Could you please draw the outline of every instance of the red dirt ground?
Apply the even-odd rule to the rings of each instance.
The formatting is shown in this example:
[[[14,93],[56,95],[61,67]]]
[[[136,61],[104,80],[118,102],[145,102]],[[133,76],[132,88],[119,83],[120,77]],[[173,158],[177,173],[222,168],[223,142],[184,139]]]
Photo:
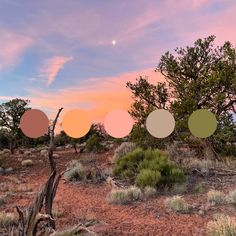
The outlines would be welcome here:
[[[164,200],[166,196],[162,195],[150,200],[135,202],[129,205],[119,206],[109,204],[106,200],[106,196],[111,190],[107,183],[96,184],[84,183],[69,183],[62,179],[60,183],[54,205],[59,213],[56,216],[56,224],[58,229],[66,228],[89,220],[95,220],[98,222],[93,226],[89,228],[99,235],[148,235],[153,236],[158,235],[163,236],[167,235],[186,236],[196,235],[197,236],[206,235],[206,224],[211,219],[213,214],[219,212],[226,212],[230,215],[236,214],[234,209],[227,206],[219,207],[214,207],[206,214],[202,216],[198,214],[199,208],[197,207],[191,214],[176,214],[167,209],[164,205]],[[16,192],[8,197],[7,203],[0,207],[0,211],[13,211],[15,205],[22,207],[26,206],[34,199],[34,194],[47,179],[49,174],[47,158],[43,157],[36,153],[34,157],[25,157],[22,159],[33,159],[34,165],[30,167],[22,167],[20,156],[18,158],[14,156],[8,159],[8,165],[13,167],[14,171],[6,175],[0,176],[0,181],[1,187],[0,192],[0,196],[6,192],[5,186],[9,186],[10,190],[22,185],[32,188],[33,192]],[[82,161],[87,165],[91,162],[87,159],[94,160],[96,165],[104,168],[108,168],[112,166],[109,159],[112,155],[112,150],[110,153],[96,154],[89,157],[84,154],[75,155],[71,149],[66,151],[57,151],[60,157],[56,158],[58,170],[61,171],[66,169],[68,162],[75,159]],[[184,197],[187,202],[199,206],[206,203],[206,193],[200,194],[186,194]],[[236,187],[236,182],[226,185],[222,185],[222,191],[232,189]]]

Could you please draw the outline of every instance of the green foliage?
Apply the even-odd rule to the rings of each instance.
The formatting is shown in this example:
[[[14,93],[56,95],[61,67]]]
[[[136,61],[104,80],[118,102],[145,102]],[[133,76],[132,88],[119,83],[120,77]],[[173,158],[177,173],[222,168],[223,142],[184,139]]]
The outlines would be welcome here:
[[[130,142],[133,142],[137,144],[137,146],[141,147],[145,149],[150,148],[155,148],[164,149],[165,147],[165,141],[161,139],[157,141],[157,139],[150,134],[144,126],[144,125],[139,124],[135,124],[131,132],[129,139]],[[166,138],[169,139],[171,138]]]
[[[184,175],[183,171],[178,168],[168,159],[168,154],[165,152],[157,149],[151,150],[153,149],[144,150],[141,148],[136,148],[135,150],[129,153],[117,160],[115,167],[114,174],[123,178],[135,179],[136,184],[141,187],[149,186],[154,187],[160,184],[165,184],[163,185],[170,184],[176,182],[180,182],[184,180]]]
[[[194,189],[193,189],[195,193],[203,193],[205,189],[204,188],[203,184],[201,183],[197,183],[194,187]]]
[[[88,133],[84,136],[80,138],[72,138],[66,135],[67,134],[63,131],[59,132],[61,133],[57,135],[56,134],[55,141],[56,146],[64,146],[68,144],[74,144],[87,142],[91,137],[96,136],[100,139],[98,140],[103,140],[107,138],[107,135],[102,124],[98,123],[93,123]]]
[[[6,129],[2,128],[0,130],[0,148],[3,149],[9,148],[9,138],[8,131]]]
[[[28,106],[30,101],[28,100],[21,99],[15,98],[17,99],[13,99],[8,102],[2,103],[0,106],[0,128],[4,129],[6,134],[5,136],[9,141],[9,146],[12,152],[16,147],[17,141],[24,138],[24,136],[19,127],[21,117],[25,112],[26,111],[30,109]]]
[[[100,150],[104,147],[100,144],[100,139],[97,134],[94,134],[87,140],[86,145],[86,150],[90,152],[95,152]]]
[[[140,141],[146,145],[153,145],[152,139],[149,138],[142,129],[145,124],[146,118],[151,111],[162,108],[171,111],[174,115],[176,122],[175,132],[164,141],[168,142],[173,138],[188,142],[191,137],[190,131],[188,129],[188,119],[192,112],[198,109],[207,109],[213,112],[216,116],[218,123],[216,132],[208,139],[210,143],[217,152],[224,154],[224,149],[228,147],[227,143],[231,144],[236,142],[236,138],[235,131],[236,125],[233,119],[233,113],[236,113],[235,109],[236,101],[236,51],[230,42],[226,42],[222,45],[215,48],[214,44],[215,36],[210,36],[203,39],[199,39],[195,41],[193,46],[188,46],[185,48],[176,48],[174,54],[167,52],[162,56],[156,70],[160,72],[166,79],[166,83],[159,83],[155,85],[148,82],[148,78],[144,77],[137,78],[136,83],[127,82],[127,86],[132,92],[134,101],[130,113],[135,120],[138,127],[142,132],[133,131],[134,140]],[[226,152],[232,155],[236,154],[235,146],[231,146]]]
[[[150,169],[142,169],[139,173],[136,178],[136,184],[141,187],[144,188],[146,186],[154,187],[158,185],[158,184],[161,180],[161,175],[159,171],[155,171]]]

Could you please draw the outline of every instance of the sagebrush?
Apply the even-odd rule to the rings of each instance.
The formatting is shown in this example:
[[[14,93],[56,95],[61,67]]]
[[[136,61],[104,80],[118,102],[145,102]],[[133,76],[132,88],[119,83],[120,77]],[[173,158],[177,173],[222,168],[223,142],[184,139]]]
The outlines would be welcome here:
[[[134,179],[135,183],[140,187],[150,186],[155,187],[161,184],[165,185],[184,181],[185,177],[183,171],[179,168],[172,162],[169,160],[167,152],[162,151],[157,149],[152,149],[144,150],[141,148],[136,148],[135,150],[127,154],[116,161],[115,169],[114,174],[122,178]]]

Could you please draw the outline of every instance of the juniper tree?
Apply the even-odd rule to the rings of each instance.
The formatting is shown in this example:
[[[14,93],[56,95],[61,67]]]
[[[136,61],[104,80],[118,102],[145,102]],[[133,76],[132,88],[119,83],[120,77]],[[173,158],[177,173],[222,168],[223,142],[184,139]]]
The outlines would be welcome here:
[[[161,73],[167,81],[164,83],[160,83],[156,86],[149,83],[147,79],[140,77],[135,84],[128,82],[127,85],[131,90],[135,99],[131,110],[131,114],[137,120],[137,124],[143,123],[149,111],[158,108],[163,108],[169,110],[174,114],[176,121],[176,128],[175,130],[176,138],[190,142],[192,137],[188,129],[187,124],[188,119],[192,112],[198,109],[207,109],[211,111],[215,114],[218,121],[218,126],[214,135],[203,141],[211,144],[214,150],[219,151],[223,149],[227,143],[231,143],[235,142],[235,125],[234,116],[236,113],[236,49],[229,41],[220,46],[214,46],[215,36],[210,36],[203,39],[199,39],[195,41],[193,46],[188,46],[184,48],[176,48],[173,54],[168,51],[162,56],[158,65],[155,70]],[[234,145],[231,154],[234,153],[235,146]]]

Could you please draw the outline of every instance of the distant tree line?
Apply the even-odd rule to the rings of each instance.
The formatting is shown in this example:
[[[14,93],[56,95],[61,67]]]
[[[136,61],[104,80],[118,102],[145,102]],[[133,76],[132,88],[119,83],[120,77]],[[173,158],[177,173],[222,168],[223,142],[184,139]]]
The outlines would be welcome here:
[[[30,100],[20,99],[16,98],[4,103],[0,104],[0,149],[8,148],[11,150],[12,154],[16,148],[21,147],[29,148],[34,147],[41,145],[43,146],[48,144],[50,140],[49,134],[45,134],[45,135],[41,137],[36,139],[30,138],[24,135],[19,127],[21,117],[26,111],[31,109],[30,104]],[[70,137],[65,134],[64,130],[55,136],[55,142],[56,146],[63,146],[69,144],[74,145],[86,142],[91,136],[98,141],[101,141],[108,138],[108,136],[106,133],[102,124],[98,123],[99,124],[92,124],[91,128],[87,134],[84,137],[76,139]]]

